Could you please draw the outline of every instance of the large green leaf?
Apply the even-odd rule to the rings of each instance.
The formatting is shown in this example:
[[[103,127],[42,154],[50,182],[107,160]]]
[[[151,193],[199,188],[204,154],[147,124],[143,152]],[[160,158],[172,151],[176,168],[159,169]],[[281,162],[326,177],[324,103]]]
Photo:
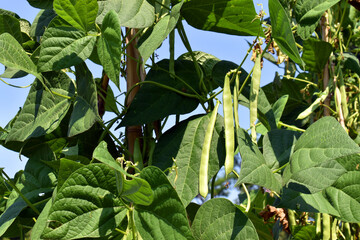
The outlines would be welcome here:
[[[53,1],[55,0],[27,0],[29,4],[33,7],[43,9],[52,9],[53,7]]]
[[[153,52],[159,47],[176,25],[180,16],[180,10],[182,5],[182,1],[181,3],[177,4],[171,9],[171,13],[161,18],[159,22],[155,25],[151,32],[150,36],[143,42],[141,44],[138,48],[140,53],[143,58],[143,61],[146,62]]]
[[[103,21],[102,27],[101,29],[102,33],[99,39],[97,46],[97,52],[101,63],[105,71],[109,77],[116,85],[119,89],[119,87],[120,64],[122,48],[121,43],[122,45],[121,38],[121,28],[119,19],[117,14],[113,11],[108,12]]]
[[[129,126],[150,123],[156,120],[161,119],[172,114],[184,114],[195,110],[199,103],[198,99],[184,96],[163,87],[159,86],[159,84],[176,89],[177,90],[189,94],[194,94],[190,87],[199,93],[199,79],[196,73],[194,65],[191,61],[181,60],[175,60],[175,71],[177,78],[173,78],[168,71],[169,67],[169,60],[163,60],[157,63],[157,67],[150,70],[146,77],[145,82],[136,95],[120,125],[121,126]],[[178,79],[180,77],[182,81]]]
[[[195,196],[199,193],[198,186],[200,162],[202,150],[202,144],[204,141],[205,134],[210,117],[209,113],[208,115],[198,115],[181,122],[166,132],[161,136],[157,145],[154,151],[153,164],[164,170],[174,165],[178,170],[170,172],[168,177],[170,181],[174,185],[176,190],[184,205],[187,206]],[[225,156],[224,124],[223,119],[220,115],[217,115],[214,132],[211,141],[208,176],[210,180],[215,175],[223,164]]]
[[[29,159],[25,167],[25,170],[16,184],[16,186],[27,199],[32,203],[37,203],[51,196],[51,194],[54,188],[56,183],[56,179],[55,175],[50,168],[39,160],[47,160],[39,158],[40,151],[38,151],[36,155]],[[15,190],[13,190],[8,199],[6,204],[6,208],[4,212],[0,217],[0,235],[2,236],[14,221],[21,211],[29,205],[25,202]]]
[[[90,164],[79,169],[71,174],[57,193],[48,216],[48,224],[41,237],[47,239],[52,238],[68,240],[70,239],[103,237],[109,235],[120,223],[126,215],[126,208],[116,196],[116,183],[114,171],[104,164]]]
[[[304,134],[297,141],[294,148],[294,152],[291,157],[290,164],[285,170],[283,177],[284,183],[290,188],[297,191],[305,193],[316,193],[330,186],[342,175],[346,172],[346,164],[342,161],[344,157],[360,154],[360,148],[347,134],[338,122],[333,117],[324,117],[319,120],[310,126]]]
[[[87,36],[84,32],[72,27],[49,27],[45,32],[42,41],[40,55],[38,62],[38,71],[43,72],[54,70],[58,70],[79,64],[90,56],[92,52],[96,42],[96,36]]]
[[[57,15],[54,10],[50,9],[45,9],[47,10],[41,10],[37,15],[34,21],[31,26],[30,34],[32,37],[41,36],[43,35],[46,28],[54,17],[57,16]]]
[[[43,86],[37,79],[33,84],[24,105],[9,134],[6,139],[6,142],[15,141],[24,141],[30,138],[37,137],[50,133],[57,128],[69,109],[71,104],[71,97],[73,97],[75,91],[74,86],[70,78],[63,72],[51,72],[49,73],[44,73],[44,76],[50,84],[49,88],[54,92],[62,95],[66,97],[63,97],[44,90]]]
[[[94,28],[95,21],[98,11],[98,5],[97,0],[54,0],[53,7],[57,14],[66,21],[74,27],[82,30],[86,32]]]
[[[19,19],[16,18],[10,15],[2,15],[4,14],[0,15],[0,34],[4,33],[8,33],[14,37],[19,43],[22,43],[23,41],[22,35],[21,34],[20,23]]]
[[[190,0],[185,2],[181,11],[181,14],[190,25],[198,29],[243,36],[257,36],[258,34],[263,37],[263,32],[261,31],[259,19],[255,19],[257,15],[255,10],[253,0]]]
[[[275,130],[268,132],[265,136],[263,140],[263,152],[264,158],[268,166],[273,170],[277,169],[287,163],[288,163],[295,144],[300,135],[298,132],[282,129],[280,130]]]
[[[134,215],[136,228],[139,232],[142,239],[153,240],[161,239],[174,240],[188,239],[189,240],[193,239],[189,225],[185,209],[175,190],[168,180],[164,173],[159,169],[155,167],[148,167],[141,171],[140,177],[149,182],[154,193],[154,202],[149,206],[136,205]]]
[[[85,63],[75,66],[76,74],[77,95],[75,101],[73,111],[70,119],[69,126],[69,132],[68,136],[71,137],[78,134],[86,131],[91,128],[96,121],[100,119],[100,117],[98,114],[98,109],[97,94],[95,82],[90,71],[87,67]]]
[[[269,9],[271,22],[272,32],[272,37],[274,38],[280,49],[282,51],[290,57],[293,61],[302,66],[305,65],[304,64],[299,54],[293,34],[288,16],[284,9],[278,0],[269,0]]]
[[[269,189],[280,193],[281,185],[281,178],[279,174],[273,173],[270,167],[266,161],[258,148],[252,141],[250,137],[247,132],[243,129],[238,129],[238,138],[239,150],[242,160],[240,174],[239,178],[236,185],[243,183],[249,183],[258,185]]]
[[[1,63],[7,67],[24,71],[25,72],[29,73],[35,76],[39,76],[37,70],[36,66],[20,45],[15,38],[8,33],[4,33],[0,35],[0,63]]]
[[[339,219],[348,222],[360,222],[360,171],[352,171],[343,175],[334,183],[332,187],[330,187],[325,190],[326,196],[334,208],[338,211],[340,215]]]
[[[303,60],[306,64],[306,69],[312,71],[321,72],[323,69],[326,63],[327,62],[332,51],[332,46],[330,43],[323,41],[318,40],[311,38],[307,39],[309,40],[304,41],[303,48],[303,53],[302,58]]]
[[[216,198],[208,201],[203,204],[198,211],[196,215],[192,225],[192,229],[195,239],[200,240],[215,239],[219,240],[238,239],[259,239],[255,228],[251,221],[247,217],[243,212],[242,212],[232,203],[228,199]]]
[[[155,19],[155,11],[153,6],[146,0],[130,0],[132,1],[124,0],[109,0],[105,1],[99,1],[99,12],[95,22],[98,24],[102,24],[103,20],[105,16],[109,11],[114,10],[118,14],[120,21],[121,26],[132,28],[141,28],[150,27],[153,23]]]
[[[330,8],[341,0],[319,0],[315,1],[311,0],[297,0],[295,6],[294,13],[296,20],[298,24],[297,31],[299,36],[303,39],[309,38],[314,31],[321,17],[326,10]]]
[[[339,213],[325,197],[323,192],[319,192],[312,194],[306,194],[286,188],[284,188],[281,196],[282,196],[280,203],[276,206],[278,207],[292,209],[297,211],[308,212],[312,212],[327,213],[335,216],[339,216]]]

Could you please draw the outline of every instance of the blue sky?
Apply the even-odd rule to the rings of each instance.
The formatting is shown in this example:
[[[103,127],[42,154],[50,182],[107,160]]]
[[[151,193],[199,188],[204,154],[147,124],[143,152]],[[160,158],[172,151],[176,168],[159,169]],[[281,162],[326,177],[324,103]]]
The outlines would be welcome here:
[[[202,51],[213,55],[222,60],[228,60],[239,64],[245,55],[248,48],[248,45],[245,39],[251,43],[254,37],[247,37],[247,38],[198,30],[184,24],[191,46],[194,51]],[[13,118],[25,101],[29,88],[20,89],[12,87],[0,82],[0,126],[3,127]],[[2,0],[0,4],[0,8],[16,12],[20,17],[25,19],[32,23],[39,10],[30,6],[26,0],[18,0],[6,1]],[[24,168],[26,162],[26,158],[22,157],[23,161],[19,160],[19,155],[0,146],[0,167],[5,169],[8,175],[12,176],[19,170]],[[282,73],[281,69],[277,69],[273,64],[265,61],[261,81],[261,85],[265,85],[273,80],[275,70]],[[239,106],[240,124],[245,129],[249,128],[249,116],[248,109]],[[21,79],[3,79],[14,85],[23,86],[31,84],[35,77],[29,75]],[[168,45],[168,40],[166,39],[161,47],[156,52],[160,59],[169,58]],[[175,50],[176,57],[186,52],[186,50],[177,35],[175,42],[176,45]],[[100,77],[102,69],[94,64],[88,63],[90,69],[95,77]],[[268,13],[267,1],[257,0],[254,1],[257,12],[262,8],[256,4],[262,4],[266,13]],[[244,65],[244,69],[249,72],[253,65],[249,57]],[[0,63],[0,73],[4,71],[4,66]],[[105,115],[105,119],[111,117],[111,115]],[[218,112],[222,113],[221,107]],[[187,118],[184,115],[182,119]]]

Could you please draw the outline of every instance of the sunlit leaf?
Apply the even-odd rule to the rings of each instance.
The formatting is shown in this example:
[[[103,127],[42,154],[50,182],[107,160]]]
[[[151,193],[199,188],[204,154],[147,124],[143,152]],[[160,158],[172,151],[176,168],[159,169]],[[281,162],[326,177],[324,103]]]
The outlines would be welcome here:
[[[119,89],[120,62],[122,50],[121,33],[121,28],[118,16],[114,11],[110,11],[105,17],[103,21],[102,28],[102,33],[99,39],[97,46],[97,51],[100,61],[109,77],[116,85]]]
[[[86,32],[94,28],[95,21],[98,11],[98,5],[97,0],[54,0],[53,6],[56,13],[62,18],[74,27],[82,30]]]
[[[152,240],[163,239],[172,240],[193,239],[184,207],[174,188],[169,182],[164,173],[159,169],[155,167],[148,167],[141,171],[141,178],[145,179],[150,184],[152,189],[154,192],[154,200],[150,206],[146,206],[136,205],[134,215],[136,227],[140,234],[142,239]]]
[[[107,236],[119,225],[126,215],[126,209],[121,202],[114,194],[116,191],[116,183],[114,171],[104,164],[90,164],[79,169],[71,174],[58,191],[49,212],[48,218],[48,223],[41,237],[44,238],[53,238],[67,240],[89,237],[90,238]]]
[[[154,22],[155,16],[154,7],[146,0],[130,0],[132,1],[124,0],[108,0],[106,1],[99,1],[99,13],[96,19],[96,24],[102,24],[103,20],[105,16],[109,11],[114,10],[118,14],[120,21],[121,26],[132,28],[141,28],[150,27]]]
[[[45,32],[42,41],[40,55],[38,62],[38,71],[43,72],[54,70],[58,70],[79,64],[89,57],[91,54],[96,41],[96,36],[88,36],[83,32],[71,27],[49,27]]]

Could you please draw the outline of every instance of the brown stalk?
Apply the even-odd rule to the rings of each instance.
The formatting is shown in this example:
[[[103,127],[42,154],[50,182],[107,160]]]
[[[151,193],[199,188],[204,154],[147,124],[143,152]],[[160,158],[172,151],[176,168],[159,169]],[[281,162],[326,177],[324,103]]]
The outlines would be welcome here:
[[[328,42],[329,42],[330,38],[329,33],[330,27],[329,29],[328,14],[329,13],[325,12],[321,19],[322,39],[323,41]],[[325,91],[326,87],[327,88],[329,81],[329,60],[328,60],[323,70],[323,90]],[[325,100],[323,104],[329,107],[324,107],[324,111],[323,115],[326,116],[330,116],[330,109],[329,111],[330,103],[330,93],[327,98]]]
[[[129,94],[127,99],[126,106],[129,107],[139,89],[139,85],[133,88],[133,86],[141,81],[144,81],[145,77],[145,71],[142,66],[142,64],[137,64],[141,59],[140,54],[136,47],[137,39],[133,39],[136,33],[136,29],[128,29],[127,27],[126,32],[127,32],[126,41],[127,46],[126,51],[126,71],[127,91],[132,90]],[[127,142],[129,151],[132,155],[134,152],[134,145],[137,138],[140,140],[142,137],[142,130],[141,126],[128,126],[126,129]]]

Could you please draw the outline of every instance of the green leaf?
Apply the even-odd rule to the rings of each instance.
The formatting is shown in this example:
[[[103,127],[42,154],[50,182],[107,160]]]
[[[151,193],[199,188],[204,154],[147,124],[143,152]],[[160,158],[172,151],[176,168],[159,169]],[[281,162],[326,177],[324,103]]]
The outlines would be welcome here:
[[[97,3],[99,3],[99,13],[96,19],[96,23],[101,25],[105,16],[109,11],[113,10],[117,13],[120,20],[120,24],[125,27],[132,28],[143,28],[150,27],[154,23],[155,17],[155,11],[153,6],[146,0],[134,0],[130,1],[126,0],[109,0],[105,1],[101,1]]]
[[[163,172],[159,169],[155,167],[148,167],[141,171],[140,177],[146,180],[150,184],[152,189],[154,192],[154,200],[150,206],[135,205],[134,215],[136,228],[139,232],[142,238],[149,240],[166,239],[168,240],[193,239],[184,207],[175,190],[172,186]]]
[[[76,74],[77,95],[75,101],[73,111],[70,119],[69,126],[69,131],[68,136],[71,137],[86,131],[92,127],[96,121],[100,119],[100,117],[98,114],[98,105],[97,96],[96,85],[91,73],[84,62],[82,64],[75,66]]]
[[[93,158],[97,159],[111,168],[117,171],[123,175],[130,177],[133,180],[124,180],[122,188],[119,194],[127,200],[135,203],[147,206],[151,204],[153,200],[153,193],[150,186],[148,182],[143,179],[135,177],[129,174],[120,166],[118,162],[115,161],[107,149],[107,143],[103,140],[96,148],[93,153]]]
[[[201,240],[212,239],[226,240],[229,239],[259,239],[254,226],[251,221],[247,218],[245,214],[239,210],[236,206],[226,199],[218,198],[214,198],[209,201],[205,202],[200,208],[197,213],[192,225],[192,229],[195,239]]]
[[[352,222],[356,223],[360,221],[360,171],[351,171],[344,174],[330,187],[325,190],[326,196],[329,201],[334,208],[338,211],[340,215],[339,219],[346,222]]]
[[[45,229],[41,237],[44,238],[52,238],[68,240],[71,239],[103,237],[109,235],[120,223],[126,217],[126,209],[115,195],[116,191],[116,183],[114,171],[104,164],[90,164],[79,169],[71,174],[57,193],[48,216],[48,225]]]
[[[38,36],[42,36],[44,33],[46,28],[55,16],[57,16],[57,15],[54,10],[50,9],[45,9],[47,10],[43,10],[39,11],[39,12],[35,18],[34,22],[32,23],[30,32],[30,36],[34,37]]]
[[[177,192],[184,205],[186,207],[199,192],[198,188],[199,182],[199,172],[202,149],[201,143],[203,143],[208,124],[210,119],[210,115],[198,115],[181,122],[176,125],[161,136],[154,151],[153,160],[153,164],[164,170],[173,166],[178,169],[169,173],[168,177],[170,182],[174,185]],[[217,115],[214,131],[211,141],[208,176],[210,180],[215,175],[223,164],[225,157],[224,123],[223,118],[219,115]],[[175,164],[172,159],[176,160]]]
[[[52,199],[50,199],[46,204],[45,206],[36,220],[36,222],[31,231],[31,238],[34,239],[41,239],[40,237],[46,226],[48,224],[47,219],[50,209],[52,205]]]
[[[69,109],[71,104],[71,99],[67,99],[73,97],[75,91],[71,79],[63,72],[51,72],[49,73],[44,73],[44,76],[50,84],[49,88],[58,94],[68,97],[68,98],[53,94],[43,89],[43,86],[37,79],[33,84],[24,105],[9,134],[6,139],[6,142],[15,141],[24,141],[30,138],[38,137],[52,132],[57,128]]]
[[[315,1],[311,0],[300,0],[296,2],[294,12],[295,18],[298,24],[297,32],[300,37],[305,40],[309,38],[314,31],[321,17],[326,10],[330,8],[341,0],[319,0]]]
[[[38,71],[43,72],[54,70],[58,70],[72,66],[80,63],[87,59],[91,54],[96,42],[96,36],[88,36],[83,32],[71,27],[49,27],[45,32],[42,41],[40,55],[38,62]]]
[[[58,186],[57,184],[58,189],[60,189],[64,183],[72,173],[83,166],[83,164],[77,162],[70,159],[65,158],[61,158],[60,161],[59,171],[58,176]]]
[[[0,8],[0,14],[3,15],[9,15],[14,17],[18,19],[20,19],[20,16],[17,14],[11,11],[10,11],[3,9]]]
[[[292,189],[284,188],[283,191],[281,200],[277,207],[284,208],[292,209],[297,211],[306,212],[327,213],[335,216],[339,216],[339,213],[325,197],[323,192],[319,192],[312,194],[307,194],[301,193]]]
[[[199,79],[196,73],[194,65],[192,62],[183,60],[175,60],[175,75],[183,80],[182,82],[177,78],[173,78],[168,71],[169,67],[169,60],[165,59],[157,63],[157,67],[150,70],[146,77],[145,82],[140,89],[133,100],[120,126],[129,126],[150,123],[156,120],[161,119],[172,114],[184,114],[195,110],[199,103],[198,99],[185,96],[160,86],[159,84],[176,89],[178,91],[188,94],[195,95],[191,88],[198,92],[199,92]]]
[[[143,206],[148,206],[152,203],[154,198],[154,194],[148,182],[142,179],[138,178],[134,178],[131,180],[124,180],[124,185],[123,190],[121,194],[121,197],[126,199],[127,200],[136,204],[145,205]]]
[[[294,37],[292,33],[290,22],[287,14],[284,9],[281,5],[278,0],[269,0],[269,8],[272,30],[272,36],[275,40],[279,47],[281,51],[288,55],[293,61],[303,67],[304,63],[299,54]]]
[[[40,151],[38,151],[36,155],[29,159],[25,167],[25,171],[21,176],[16,185],[16,186],[21,192],[31,203],[35,203],[40,202],[49,197],[50,197],[56,183],[56,179],[55,175],[50,168],[40,161],[38,157]],[[26,202],[20,196],[14,189],[9,197],[7,201],[5,210],[0,217],[0,235],[2,236],[5,232],[15,220],[22,210],[28,206]]]
[[[192,26],[199,29],[242,36],[257,36],[258,34],[263,37],[263,32],[261,31],[259,19],[254,19],[257,15],[252,0],[189,0],[184,3],[181,13],[187,22]]]
[[[53,7],[53,1],[55,0],[27,0],[29,4],[33,7],[43,9],[52,9]]]
[[[338,122],[333,117],[324,117],[319,120],[310,126],[302,136],[297,141],[294,148],[294,152],[291,157],[290,164],[285,170],[283,180],[289,188],[304,193],[316,193],[330,186],[342,175],[347,171],[343,165],[342,166],[341,158],[352,155],[357,155],[360,151],[359,147],[347,134]]]
[[[0,35],[0,63],[1,63],[7,67],[24,71],[35,76],[39,76],[36,66],[30,58],[23,49],[21,45],[17,42],[17,40],[8,33],[4,33]]]
[[[21,78],[28,75],[29,74],[23,71],[11,68],[7,68],[6,66],[4,73],[0,75],[1,78],[7,78],[12,79],[17,78]]]
[[[140,53],[143,58],[143,61],[146,62],[153,52],[159,47],[176,25],[180,16],[180,10],[182,6],[182,2],[178,4],[177,4],[171,9],[171,13],[161,18],[159,22],[155,25],[151,32],[150,36],[143,42],[141,44],[138,48]]]
[[[318,40],[311,38],[307,39],[309,40],[304,41],[303,48],[303,53],[302,58],[306,65],[306,70],[320,72],[322,71],[325,65],[328,60],[333,48],[331,44],[327,42]]]
[[[20,23],[19,19],[15,18],[14,16],[8,15],[0,15],[0,34],[4,33],[8,33],[14,37],[19,43],[22,43],[23,41],[22,35],[21,34]]]
[[[297,132],[283,129],[279,130],[272,130],[266,134],[263,140],[263,155],[267,165],[270,169],[275,170],[281,167],[285,164],[289,162],[290,156],[293,150],[294,145],[301,134]]]
[[[103,21],[102,28],[102,33],[97,44],[97,52],[101,63],[105,71],[109,77],[115,84],[119,88],[120,63],[121,57],[122,48],[121,33],[121,28],[119,19],[116,13],[112,10],[112,11],[108,12]]]
[[[53,7],[57,14],[66,21],[74,27],[83,31],[87,32],[95,27],[94,25],[95,21],[98,11],[98,5],[97,0],[54,0]]]
[[[252,141],[250,137],[247,132],[243,129],[238,129],[238,138],[239,150],[242,160],[240,175],[236,185],[243,183],[249,183],[258,185],[280,193],[281,185],[281,179],[279,174],[273,173],[271,169],[268,165],[260,151],[256,145]]]

